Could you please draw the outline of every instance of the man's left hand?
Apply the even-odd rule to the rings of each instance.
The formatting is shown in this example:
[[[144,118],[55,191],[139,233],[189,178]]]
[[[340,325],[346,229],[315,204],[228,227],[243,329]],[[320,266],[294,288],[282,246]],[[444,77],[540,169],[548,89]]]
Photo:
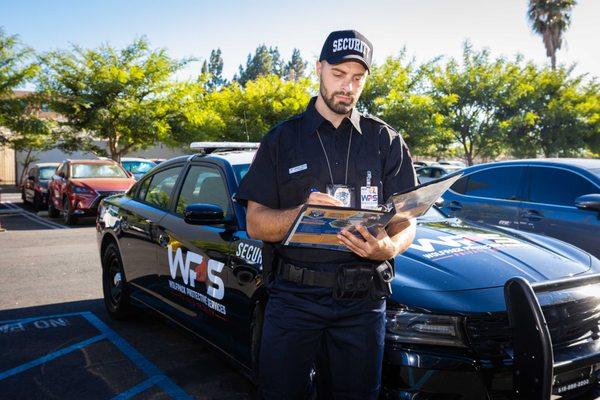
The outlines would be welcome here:
[[[397,246],[388,235],[385,229],[381,229],[381,231],[376,238],[364,227],[361,225],[356,226],[356,230],[363,236],[364,240],[362,240],[346,229],[341,230],[337,236],[340,243],[348,247],[353,252],[361,257],[373,260],[383,261],[393,258],[398,252]]]

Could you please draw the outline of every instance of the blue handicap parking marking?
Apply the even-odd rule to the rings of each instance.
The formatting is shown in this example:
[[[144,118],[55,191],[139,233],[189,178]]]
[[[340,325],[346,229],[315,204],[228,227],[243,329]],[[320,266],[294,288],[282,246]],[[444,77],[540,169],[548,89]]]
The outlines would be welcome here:
[[[100,354],[110,355],[111,349],[94,347],[110,345],[124,355],[128,363],[133,365],[139,372],[128,374],[130,387],[122,392],[112,395],[114,399],[128,399],[138,395],[151,388],[160,388],[165,394],[174,399],[192,399],[187,393],[138,351],[91,312],[62,314],[42,316],[4,321],[0,321],[0,343],[12,344],[10,348],[0,349],[1,360],[0,365],[0,384],[10,381],[16,377],[36,372],[35,368],[51,362],[59,362],[79,352]],[[76,328],[73,337],[69,336],[68,345],[64,347],[65,337],[64,330]],[[44,347],[61,348],[48,354],[40,351]],[[44,334],[49,339],[44,343]],[[113,353],[111,362],[116,358]],[[75,373],[70,368],[68,372]],[[64,369],[59,372],[64,374]],[[103,392],[99,390],[96,394]]]

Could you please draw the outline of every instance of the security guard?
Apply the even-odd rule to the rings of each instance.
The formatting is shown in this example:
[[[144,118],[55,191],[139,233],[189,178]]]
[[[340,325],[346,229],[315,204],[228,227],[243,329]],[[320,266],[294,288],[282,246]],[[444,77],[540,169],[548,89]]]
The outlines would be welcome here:
[[[264,241],[263,256],[263,271],[268,281],[269,299],[266,307],[259,365],[259,383],[263,399],[304,399],[309,382],[310,370],[318,359],[317,376],[327,383],[328,399],[376,399],[380,388],[385,328],[385,296],[389,294],[386,284],[393,276],[387,261],[405,250],[414,239],[415,221],[395,222],[375,237],[362,227],[357,228],[363,238],[344,230],[337,239],[348,248],[349,252],[283,246],[281,242],[304,203],[375,209],[392,194],[416,186],[416,177],[408,148],[400,135],[384,122],[370,115],[362,115],[355,107],[364,86],[372,59],[372,45],[364,36],[353,30],[332,32],[325,41],[316,69],[320,82],[319,94],[310,100],[305,112],[275,126],[263,138],[252,165],[242,181],[236,197],[237,201],[247,202],[247,231],[250,236]],[[387,271],[387,278],[380,273]]]

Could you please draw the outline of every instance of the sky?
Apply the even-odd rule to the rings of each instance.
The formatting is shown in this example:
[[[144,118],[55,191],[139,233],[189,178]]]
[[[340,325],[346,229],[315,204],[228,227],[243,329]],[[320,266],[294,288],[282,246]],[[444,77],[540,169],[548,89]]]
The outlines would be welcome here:
[[[513,57],[518,53],[539,64],[549,64],[541,37],[532,33],[526,18],[527,0],[369,0],[319,1],[305,0],[293,2],[276,1],[124,0],[81,1],[67,0],[0,0],[0,25],[9,35],[17,34],[24,43],[40,52],[58,49],[67,49],[74,44],[94,48],[106,42],[116,47],[124,47],[139,36],[146,36],[153,47],[166,48],[170,56],[175,58],[194,57],[199,59],[178,74],[177,79],[193,78],[199,73],[202,60],[209,56],[211,49],[221,48],[224,60],[224,77],[230,80],[258,45],[277,46],[283,58],[289,59],[295,47],[313,67],[326,37],[334,29],[357,29],[373,43],[374,62],[382,63],[387,56],[396,55],[405,47],[408,56],[422,62],[438,56],[460,58],[464,41],[469,39],[476,49],[488,48],[493,56]],[[559,63],[576,64],[575,73],[600,77],[600,0],[578,0],[572,14],[572,25],[564,36],[563,48],[556,54]]]

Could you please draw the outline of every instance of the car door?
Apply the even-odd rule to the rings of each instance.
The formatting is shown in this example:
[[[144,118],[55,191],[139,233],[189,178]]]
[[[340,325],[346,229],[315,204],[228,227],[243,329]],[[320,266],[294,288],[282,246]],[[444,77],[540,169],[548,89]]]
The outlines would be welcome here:
[[[461,179],[462,194],[454,193],[448,196],[444,195],[444,210],[453,216],[474,221],[517,228],[519,224],[519,210],[520,202],[523,197],[523,187],[526,165],[518,166],[496,166],[476,171]]]
[[[600,257],[600,248],[598,236],[600,229],[599,213],[597,211],[580,209],[575,206],[575,199],[580,196],[588,194],[600,193],[600,188],[583,176],[573,171],[553,166],[532,166],[528,168],[526,201],[521,203],[520,214],[520,229],[527,231],[548,235],[573,244],[595,255]]]
[[[121,227],[120,249],[127,280],[136,288],[141,296],[156,306],[160,306],[162,301],[158,288],[158,250],[165,238],[161,237],[157,228],[160,221],[164,218],[171,204],[171,199],[181,172],[184,165],[180,164],[163,169],[147,177],[140,183],[131,200],[120,207],[119,216],[122,222]]]
[[[430,181],[431,179],[432,168],[428,167],[422,167],[424,168],[419,168],[416,172],[420,183],[425,183]]]
[[[26,178],[24,184],[24,189],[25,199],[29,202],[33,202],[35,194],[35,186],[38,181],[39,183],[38,168],[36,167],[31,167],[25,176]]]
[[[227,333],[228,323],[231,317],[226,302],[226,288],[229,277],[229,264],[235,221],[230,195],[224,172],[217,166],[211,163],[197,163],[189,166],[175,199],[172,211],[161,220],[158,229],[165,239],[159,247],[158,262],[161,295],[167,299],[176,317],[191,325],[205,337],[219,346],[228,347],[231,342],[231,336]],[[184,221],[184,212],[187,205],[201,203],[218,205],[223,211],[227,223],[211,225],[192,225]]]
[[[53,202],[54,207],[59,210],[63,209],[62,208],[62,203],[63,193],[67,180],[68,169],[69,163],[64,161],[57,169],[56,173],[52,179],[52,189],[50,194],[49,194],[51,198],[49,200]]]

